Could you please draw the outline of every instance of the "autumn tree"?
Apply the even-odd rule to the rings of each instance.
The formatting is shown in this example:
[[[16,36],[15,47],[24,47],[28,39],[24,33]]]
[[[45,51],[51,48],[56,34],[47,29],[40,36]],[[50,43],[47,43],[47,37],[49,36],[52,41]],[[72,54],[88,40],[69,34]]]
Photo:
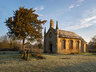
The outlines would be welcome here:
[[[42,21],[38,19],[39,15],[34,12],[36,11],[32,9],[34,8],[29,9],[22,7],[21,6],[18,10],[14,11],[14,13],[12,17],[10,17],[5,21],[6,25],[7,26],[9,31],[8,32],[9,37],[14,37],[18,39],[22,39],[23,43],[23,47],[22,47],[24,51],[25,49],[25,40],[30,40],[31,41],[36,40],[40,40],[42,37],[42,24],[43,24],[47,21],[45,20]]]

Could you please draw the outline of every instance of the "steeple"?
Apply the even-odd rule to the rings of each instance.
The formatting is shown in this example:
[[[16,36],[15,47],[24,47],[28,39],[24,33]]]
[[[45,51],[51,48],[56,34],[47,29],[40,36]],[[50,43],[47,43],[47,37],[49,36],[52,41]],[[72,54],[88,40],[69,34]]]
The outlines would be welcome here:
[[[52,18],[50,21],[50,27],[53,28],[54,28],[54,22]]]
[[[56,21],[56,29],[58,29],[58,21]]]
[[[46,33],[46,26],[44,30],[44,36]]]

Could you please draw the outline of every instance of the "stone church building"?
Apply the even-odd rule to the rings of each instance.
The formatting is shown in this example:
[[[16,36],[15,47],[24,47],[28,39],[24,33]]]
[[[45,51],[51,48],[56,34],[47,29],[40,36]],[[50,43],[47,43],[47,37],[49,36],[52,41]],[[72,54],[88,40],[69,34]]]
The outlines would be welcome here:
[[[78,35],[75,33],[70,31],[60,30],[59,30],[58,26],[58,22],[56,22],[56,28],[54,28],[54,23],[52,19],[50,21],[50,27],[48,31],[46,33],[46,29],[45,27],[44,34],[44,52],[47,53],[55,53],[64,54],[77,53],[81,53],[86,52],[86,43],[83,38]]]

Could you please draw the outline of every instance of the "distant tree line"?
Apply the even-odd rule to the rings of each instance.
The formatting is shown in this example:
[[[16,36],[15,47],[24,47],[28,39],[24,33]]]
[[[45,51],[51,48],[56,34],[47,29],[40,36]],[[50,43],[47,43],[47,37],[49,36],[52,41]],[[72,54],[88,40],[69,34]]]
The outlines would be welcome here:
[[[3,51],[11,51],[9,50],[13,51],[17,51],[20,50],[21,46],[21,45],[20,41],[16,40],[12,40],[12,39],[5,35],[6,36],[2,36],[0,39],[0,50]]]
[[[10,38],[6,35],[1,37],[0,38],[0,51],[21,51],[22,49],[22,42],[19,40],[15,40]],[[26,42],[25,47],[27,48],[34,49],[32,48],[37,49],[43,49],[43,43],[42,42],[38,42],[34,44],[29,43],[31,42]]]
[[[87,47],[87,51],[92,53],[96,53],[96,34],[94,37],[92,37],[91,41],[88,43]]]

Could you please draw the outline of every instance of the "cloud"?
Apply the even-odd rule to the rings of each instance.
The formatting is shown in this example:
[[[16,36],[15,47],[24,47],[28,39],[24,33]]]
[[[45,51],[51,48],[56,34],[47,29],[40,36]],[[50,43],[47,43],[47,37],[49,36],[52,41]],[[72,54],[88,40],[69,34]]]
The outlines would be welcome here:
[[[44,10],[44,6],[40,6],[39,10]]]
[[[76,8],[74,7],[79,7],[81,5],[79,4],[71,4],[69,7],[69,9]]]
[[[83,28],[86,28],[91,26],[95,24],[96,24],[96,9],[92,10],[94,9],[89,10],[85,11],[83,18],[78,20],[77,22],[78,22],[77,24],[76,22],[71,24],[72,25],[64,28],[70,30],[75,30]],[[75,25],[74,26],[74,24],[75,24]]]
[[[96,20],[96,16],[91,16],[93,17],[86,18],[81,21],[81,24],[84,24],[91,21]]]
[[[39,14],[39,16],[45,16],[43,14]]]
[[[85,18],[83,19],[78,22],[79,23],[81,24],[79,24],[67,27],[64,28],[70,30],[75,30],[88,27],[93,25],[96,24],[96,16],[91,16],[93,17]]]
[[[81,5],[77,4],[76,7],[79,7]]]
[[[44,6],[39,6],[41,7],[36,7],[35,9],[36,11],[40,11],[44,10]]]
[[[76,6],[73,4],[72,3],[69,7],[69,9],[74,8]]]
[[[85,11],[83,15],[83,17],[88,17],[89,16],[90,17],[96,15],[96,8],[91,8],[93,9],[87,10]]]
[[[69,9],[76,8],[74,7],[79,7],[81,5],[79,4],[71,4],[69,7]]]
[[[69,9],[76,8],[74,7],[79,7],[81,3],[82,3],[86,0],[76,0],[76,3],[71,4],[69,7]]]
[[[77,2],[81,3],[85,1],[86,0],[77,0]]]

